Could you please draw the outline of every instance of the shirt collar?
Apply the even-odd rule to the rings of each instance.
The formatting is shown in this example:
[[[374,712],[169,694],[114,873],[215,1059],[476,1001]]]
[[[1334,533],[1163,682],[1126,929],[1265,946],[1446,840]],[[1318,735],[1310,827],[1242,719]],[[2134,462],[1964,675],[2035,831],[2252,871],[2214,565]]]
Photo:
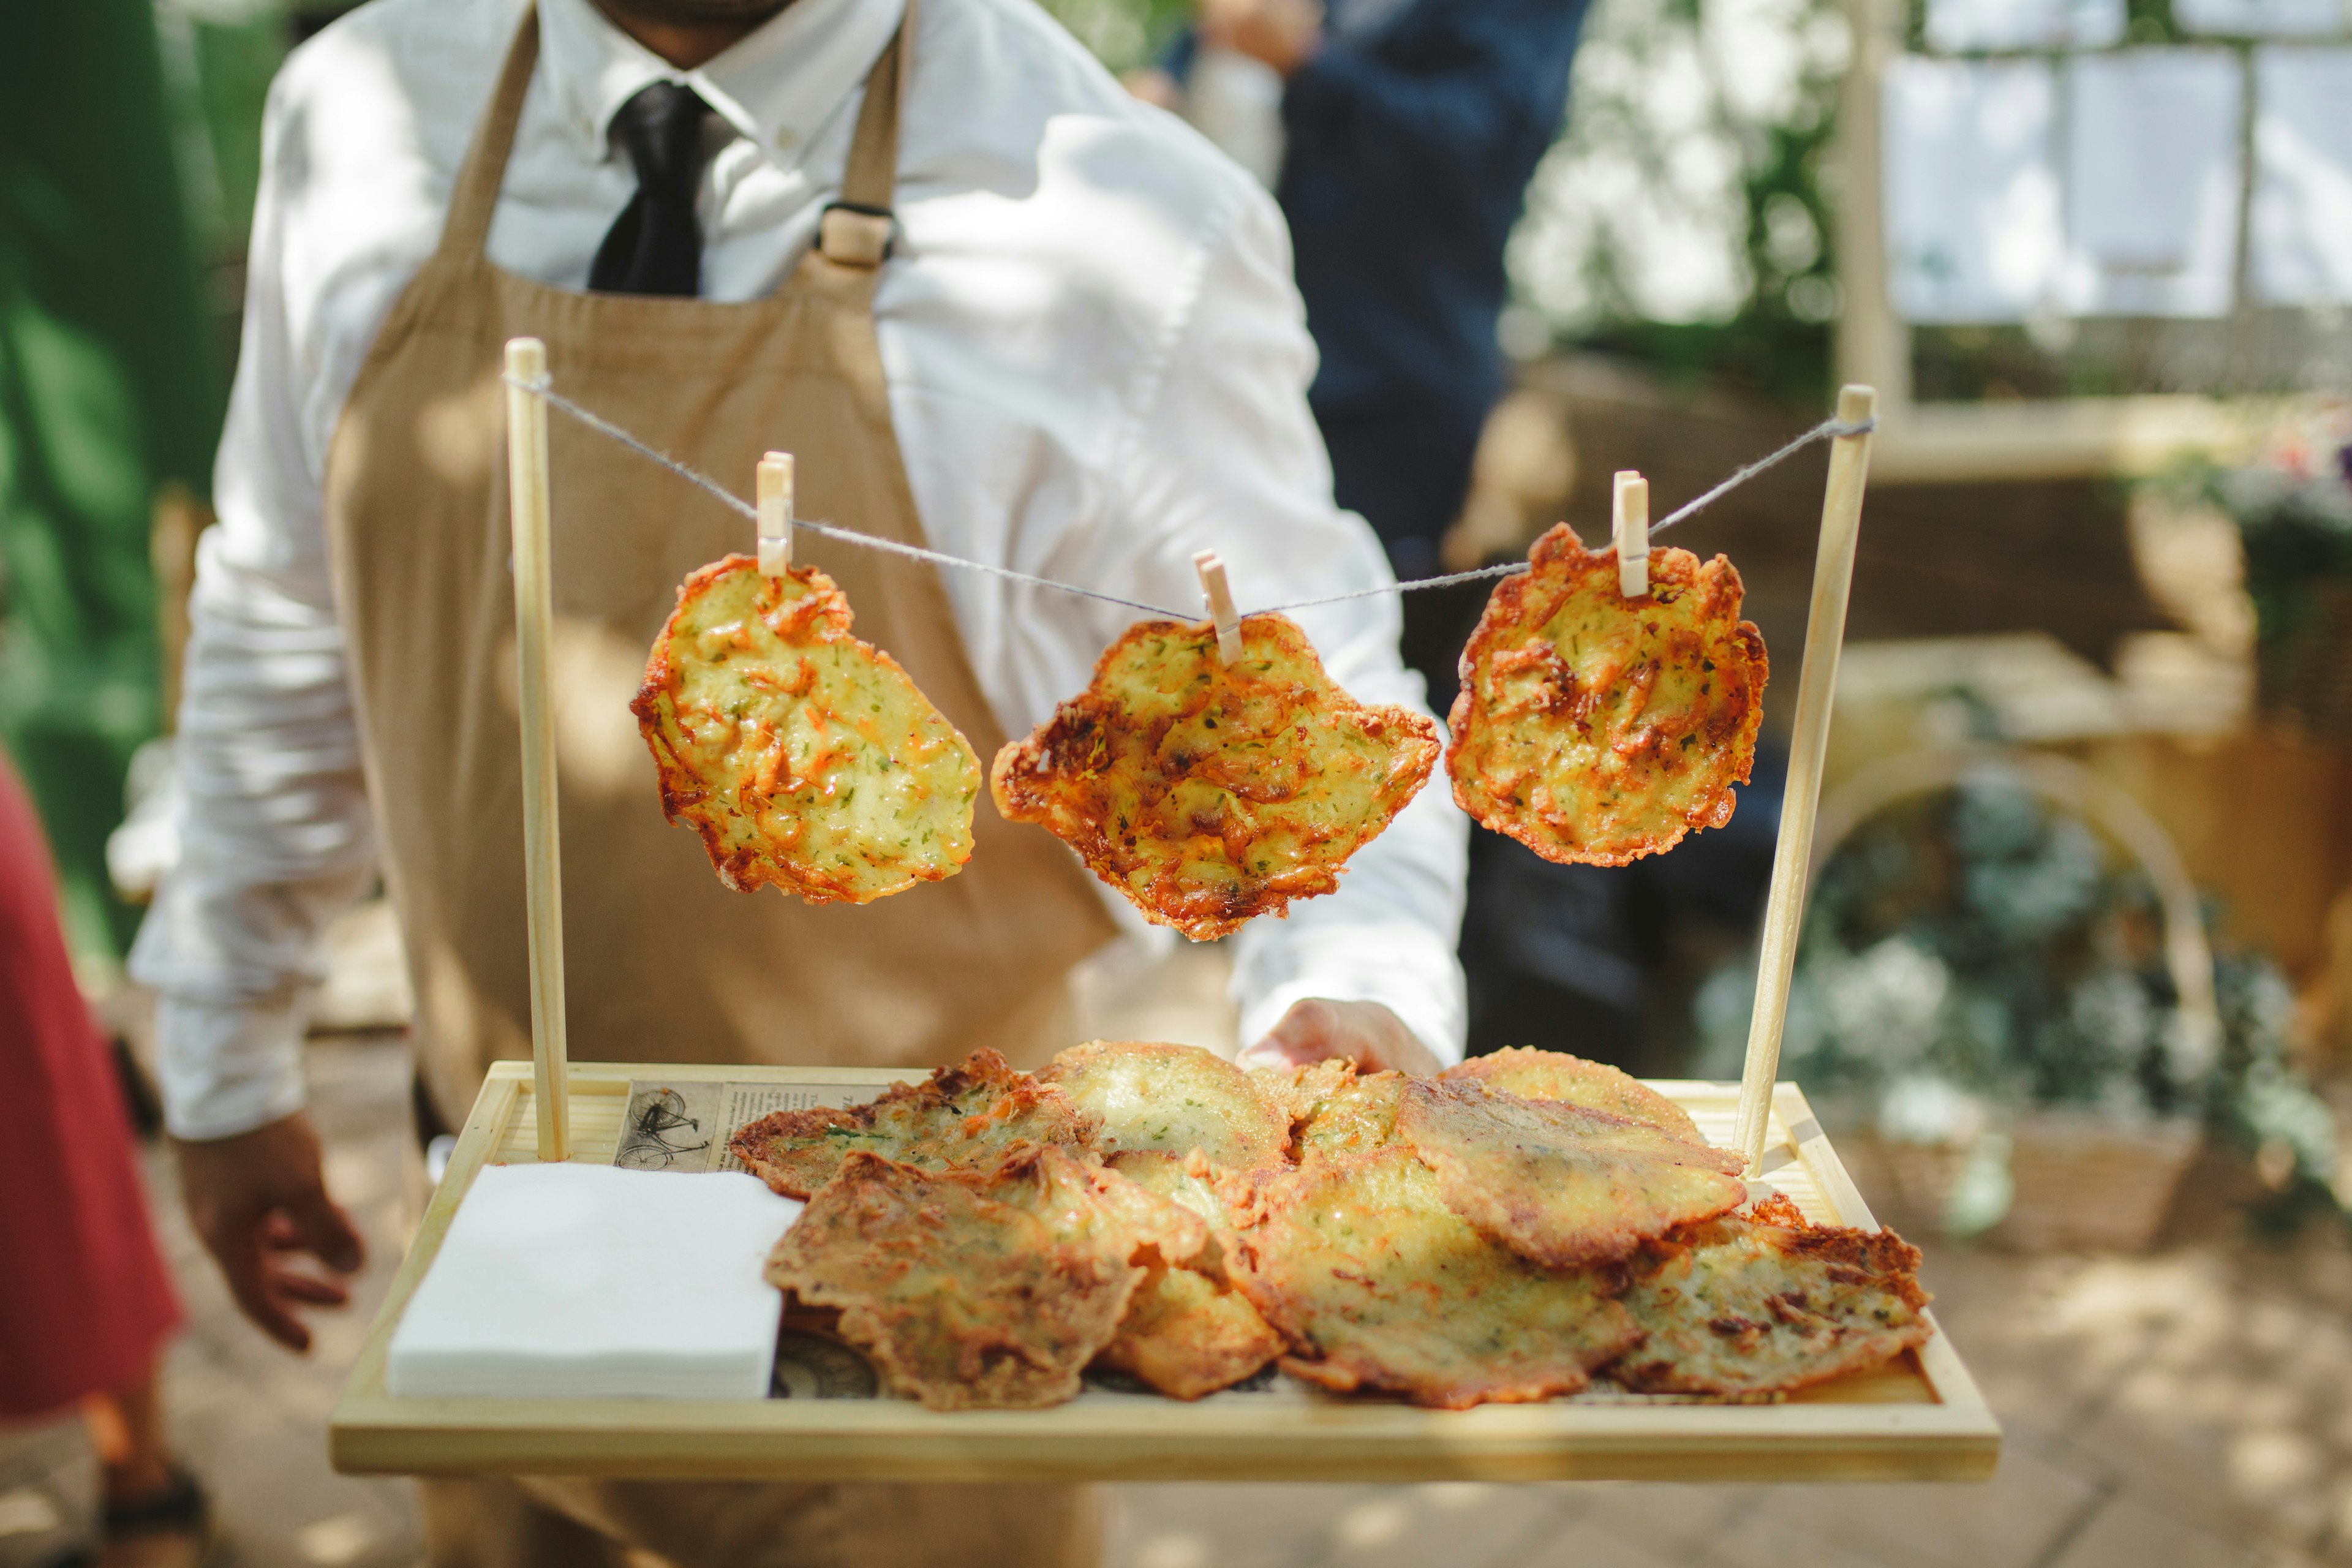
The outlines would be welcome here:
[[[794,0],[751,34],[694,71],[679,71],[623,32],[590,0],[540,0],[542,64],[568,126],[583,140],[593,159],[613,157],[609,130],[614,114],[635,93],[656,80],[677,81],[694,89],[719,117],[779,163],[790,165],[867,75],[903,16],[905,0]]]

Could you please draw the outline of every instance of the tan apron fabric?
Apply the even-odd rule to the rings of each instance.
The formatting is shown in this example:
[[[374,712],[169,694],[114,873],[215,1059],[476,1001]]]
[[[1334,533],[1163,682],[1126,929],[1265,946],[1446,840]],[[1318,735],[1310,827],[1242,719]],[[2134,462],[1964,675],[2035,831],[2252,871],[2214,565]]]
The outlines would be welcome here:
[[[745,489],[762,450],[796,452],[801,512],[901,542],[924,539],[894,437],[869,305],[877,271],[811,252],[774,296],[743,304],[571,292],[511,276],[484,259],[484,241],[537,48],[536,15],[527,17],[456,187],[442,243],[388,316],[343,413],[326,468],[326,519],[368,778],[418,996],[418,1037],[426,1082],[446,1123],[460,1124],[490,1059],[530,1056],[512,606],[499,375],[504,341],[518,334],[543,338],[557,388],[681,459]],[[812,908],[775,893],[736,894],[719,883],[694,833],[661,818],[652,763],[626,707],[678,583],[700,563],[754,546],[751,524],[677,478],[560,415],[551,417],[556,689],[570,1046],[574,1058],[935,1066],[982,1043],[1021,1050],[1060,999],[1066,969],[1115,929],[1076,858],[1047,835],[979,809],[973,858],[958,876],[860,907]],[[986,760],[1002,742],[933,566],[802,534],[795,556],[823,566],[845,590],[859,635],[893,654]],[[843,196],[845,205],[887,210],[894,195],[896,50],[878,63]]]
[[[571,293],[491,267],[482,249],[538,47],[536,13],[526,16],[457,184],[441,244],[390,313],[343,412],[326,469],[326,521],[371,793],[416,985],[422,1070],[442,1116],[457,1125],[491,1059],[530,1055],[512,608],[499,370],[508,337],[541,337],[560,390],[707,473],[745,482],[764,449],[796,451],[802,512],[896,540],[924,540],[892,430],[871,315],[878,226],[853,210],[890,208],[902,72],[896,41],[874,68],[838,209],[814,250],[773,297],[744,304]],[[754,545],[751,524],[674,477],[560,416],[551,418],[557,729],[561,769],[570,1047],[576,1059],[934,1065],[987,1043],[1024,1058],[1065,1042],[1045,1036],[1068,967],[1115,929],[1077,860],[1048,836],[979,812],[974,858],[959,876],[860,908],[819,908],[722,888],[692,831],[663,823],[651,763],[626,707],[678,582],[700,563]],[[1084,1489],[491,1481],[425,1486],[434,1562],[485,1568],[612,1563],[764,1568],[1086,1563],[1097,1553],[1096,1503]],[[842,584],[864,637],[890,651],[987,759],[1003,740],[962,648],[948,599],[932,566],[802,535],[794,549]]]

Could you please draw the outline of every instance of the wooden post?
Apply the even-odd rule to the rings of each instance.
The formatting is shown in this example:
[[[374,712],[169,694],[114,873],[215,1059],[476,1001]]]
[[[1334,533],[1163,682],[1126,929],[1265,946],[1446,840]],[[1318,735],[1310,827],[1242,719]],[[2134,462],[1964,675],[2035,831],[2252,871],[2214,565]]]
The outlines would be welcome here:
[[[791,564],[794,474],[793,455],[771,450],[759,461],[756,470],[757,531],[759,569],[766,577],[782,576]]]
[[[1865,432],[1832,439],[1787,781],[1760,944],[1755,996],[1742,1080],[1736,1147],[1746,1155],[1749,1176],[1759,1174],[1765,1146],[1795,955],[1800,937],[1814,827],[1866,479],[1871,437]],[[1874,418],[1876,395],[1868,385],[1846,385],[1838,395],[1837,419],[1849,426]]]
[[[1621,595],[1627,600],[1644,598],[1648,595],[1649,517],[1649,486],[1637,470],[1616,471],[1612,486],[1612,538],[1618,560]]]
[[[546,405],[539,394],[548,374],[544,344],[534,338],[516,338],[505,345],[511,534],[519,661],[525,865],[538,1159],[551,1163],[569,1159],[568,1070],[562,942],[558,782],[552,727],[549,661],[551,635],[550,475]]]
[[[1229,665],[1239,661],[1243,654],[1243,643],[1239,627],[1239,617],[1230,589],[1225,568],[1215,551],[1196,552],[1193,561],[1200,578],[1210,616],[1215,626],[1220,660]]]

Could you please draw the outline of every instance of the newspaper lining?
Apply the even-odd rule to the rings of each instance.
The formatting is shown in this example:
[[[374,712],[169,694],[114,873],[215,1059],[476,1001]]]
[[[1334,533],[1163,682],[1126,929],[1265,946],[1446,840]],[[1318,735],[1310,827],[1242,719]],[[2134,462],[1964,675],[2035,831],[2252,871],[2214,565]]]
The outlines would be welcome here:
[[[728,1151],[729,1139],[744,1124],[775,1111],[857,1104],[874,1098],[890,1080],[863,1083],[635,1079],[631,1083],[623,1131],[612,1163],[622,1168],[684,1172],[745,1171],[745,1166]]]

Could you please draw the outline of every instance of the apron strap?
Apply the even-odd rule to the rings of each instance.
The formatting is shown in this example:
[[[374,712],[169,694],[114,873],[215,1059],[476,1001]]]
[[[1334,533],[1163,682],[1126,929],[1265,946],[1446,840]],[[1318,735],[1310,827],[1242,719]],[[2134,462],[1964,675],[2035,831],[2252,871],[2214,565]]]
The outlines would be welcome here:
[[[892,232],[899,127],[907,79],[906,42],[914,30],[917,0],[907,0],[901,26],[870,70],[839,197],[821,213],[817,250],[835,264],[867,269],[878,267],[888,251]],[[526,8],[487,108],[454,186],[439,247],[441,253],[477,256],[483,251],[539,51],[539,17],[535,5]]]
[[[479,256],[483,250],[539,51],[540,29],[537,5],[527,5],[493,92],[455,184],[438,249],[445,255]]]
[[[870,71],[843,182],[841,197],[821,213],[817,249],[827,260],[864,270],[877,268],[888,252],[892,233],[899,127],[908,68],[905,60],[915,28],[917,0],[907,0],[901,24]]]

